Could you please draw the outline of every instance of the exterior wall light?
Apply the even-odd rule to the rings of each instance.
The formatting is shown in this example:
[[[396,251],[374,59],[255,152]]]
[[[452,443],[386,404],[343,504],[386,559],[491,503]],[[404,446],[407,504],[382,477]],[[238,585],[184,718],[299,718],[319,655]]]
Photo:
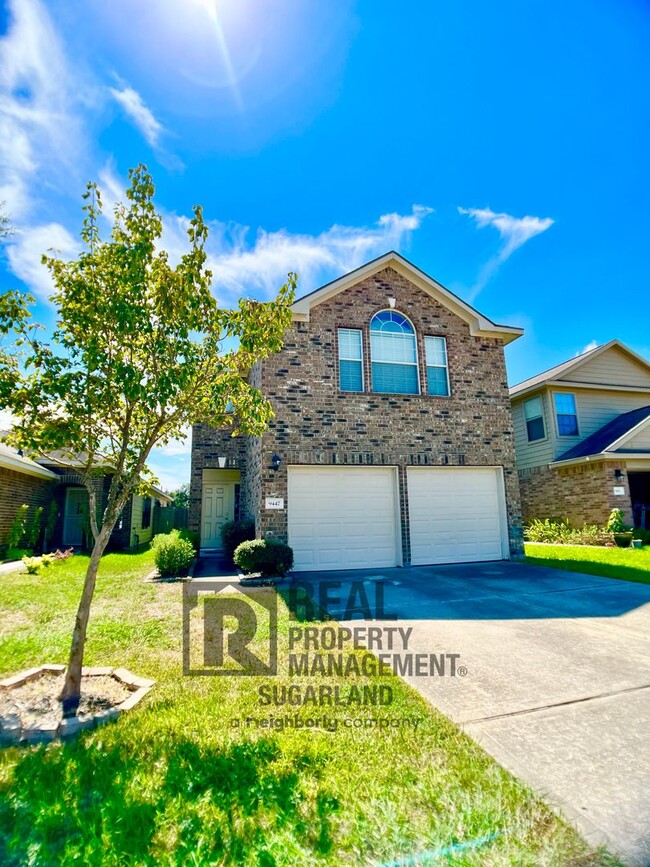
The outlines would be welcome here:
[[[219,456],[217,459],[219,468],[225,468],[227,459],[225,456]]]
[[[396,304],[396,298],[392,297],[388,297],[388,302],[391,309],[395,308]]]
[[[614,472],[614,476],[616,481],[621,481],[623,477],[623,471],[620,469],[615,469]]]
[[[277,472],[279,470],[281,463],[281,457],[276,453],[274,453],[271,459],[271,465],[273,470]]]

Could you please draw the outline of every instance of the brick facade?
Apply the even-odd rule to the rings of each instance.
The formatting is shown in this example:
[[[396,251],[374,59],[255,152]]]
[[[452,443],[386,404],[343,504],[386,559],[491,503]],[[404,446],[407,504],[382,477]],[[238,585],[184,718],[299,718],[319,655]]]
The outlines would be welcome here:
[[[287,511],[268,511],[263,508],[265,497],[283,497],[287,504],[287,467],[291,465],[398,466],[404,565],[410,563],[406,466],[502,466],[504,475],[510,548],[513,555],[522,552],[521,517],[511,414],[503,348],[500,339],[471,336],[468,324],[392,268],[387,268],[311,308],[309,322],[295,321],[286,336],[283,349],[254,372],[256,383],[271,401],[276,416],[261,439],[244,438],[243,450],[225,433],[195,425],[193,436],[190,527],[200,529],[201,475],[204,467],[216,467],[216,454],[223,454],[242,468],[242,506],[256,521],[258,535],[287,539]],[[369,323],[375,313],[388,307],[387,297],[396,298],[395,309],[409,318],[416,329],[421,395],[409,395],[340,392],[338,386],[337,328],[357,328],[362,330],[365,384],[371,383]],[[427,396],[424,336],[445,336],[447,343],[451,397]],[[282,459],[278,472],[271,468],[271,456],[276,452]]]
[[[534,518],[566,520],[573,526],[581,527],[585,524],[604,525],[613,508],[623,509],[624,522],[632,524],[632,509],[629,484],[624,463],[614,463],[602,461],[563,468],[551,468],[543,466],[520,470],[519,474],[523,519],[526,523]],[[612,490],[616,487],[625,487],[625,496],[616,496]],[[621,470],[623,476],[618,480],[614,474],[617,469]]]
[[[52,480],[45,479],[6,469],[0,467],[0,544],[4,544],[19,507],[24,504],[29,505],[28,521],[34,509],[40,506],[46,512],[53,497],[56,483]]]

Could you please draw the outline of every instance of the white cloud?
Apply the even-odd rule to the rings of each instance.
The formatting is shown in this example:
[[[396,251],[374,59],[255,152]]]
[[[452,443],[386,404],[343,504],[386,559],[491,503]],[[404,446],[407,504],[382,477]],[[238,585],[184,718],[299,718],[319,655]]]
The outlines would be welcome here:
[[[316,235],[291,233],[285,230],[270,232],[260,228],[253,240],[249,242],[250,227],[210,221],[210,236],[207,247],[208,265],[214,275],[214,287],[221,303],[228,304],[243,294],[269,298],[285,280],[288,271],[295,270],[300,278],[300,295],[315,288],[327,280],[340,275],[391,249],[403,247],[432,209],[421,205],[414,205],[409,215],[393,213],[380,216],[375,225],[358,227],[335,225]],[[187,217],[172,215],[165,219],[163,244],[174,260],[187,247],[185,234],[188,222]]]
[[[70,73],[59,37],[43,4],[36,0],[14,0],[10,4],[11,25],[0,41],[0,197],[14,221],[23,219],[41,197],[40,190],[46,187],[60,191],[69,185],[69,175],[77,173],[85,140],[82,127],[75,107],[81,99],[87,99]]]
[[[586,344],[583,348],[577,351],[575,355],[576,357],[596,349],[599,345],[598,341],[592,340]]]
[[[48,297],[54,288],[48,270],[41,260],[44,253],[53,254],[64,259],[73,259],[79,254],[80,242],[74,239],[65,227],[58,223],[50,223],[23,230],[18,230],[7,248],[7,254],[12,272],[30,287],[32,291],[42,298]]]
[[[497,254],[487,261],[482,268],[476,281],[470,292],[470,301],[480,292],[502,264],[520,247],[532,238],[544,232],[553,225],[554,220],[550,218],[542,218],[531,216],[520,218],[504,213],[496,213],[488,208],[484,209],[464,208],[458,207],[459,213],[469,216],[475,221],[479,229],[488,226],[496,228],[503,242]]]
[[[164,128],[144,102],[140,94],[131,87],[125,86],[121,89],[109,88],[110,92],[114,98],[121,106],[127,115],[146,140],[153,148],[157,147]]]

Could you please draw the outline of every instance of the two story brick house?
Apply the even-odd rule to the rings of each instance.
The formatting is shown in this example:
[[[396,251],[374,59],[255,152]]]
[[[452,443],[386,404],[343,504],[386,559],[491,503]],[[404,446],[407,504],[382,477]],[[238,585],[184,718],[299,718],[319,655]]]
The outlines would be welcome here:
[[[521,335],[523,330],[494,323],[393,251],[296,301],[283,350],[251,371],[251,382],[270,398],[276,415],[263,437],[238,437],[197,424],[193,431],[189,527],[200,532],[203,551],[220,548],[220,525],[234,517],[254,517],[258,536],[287,540],[294,550],[296,570],[367,568],[504,559],[521,551],[521,514],[503,346]]]
[[[575,526],[605,523],[612,509],[620,507],[627,522],[650,530],[650,363],[619,341],[612,340],[514,386],[511,390],[516,449],[524,521],[535,517],[565,519]]]

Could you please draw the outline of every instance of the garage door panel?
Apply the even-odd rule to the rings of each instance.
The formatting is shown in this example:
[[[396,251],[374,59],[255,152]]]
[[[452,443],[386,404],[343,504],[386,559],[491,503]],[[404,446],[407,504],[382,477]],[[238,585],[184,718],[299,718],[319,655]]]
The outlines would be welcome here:
[[[289,467],[288,506],[289,543],[294,550],[294,569],[299,570],[385,567],[397,565],[396,497],[394,469],[390,468],[332,467]]]
[[[411,547],[411,561],[413,565],[459,562],[473,562],[502,559],[504,555],[503,543],[505,512],[498,468],[410,468],[407,473]]]

